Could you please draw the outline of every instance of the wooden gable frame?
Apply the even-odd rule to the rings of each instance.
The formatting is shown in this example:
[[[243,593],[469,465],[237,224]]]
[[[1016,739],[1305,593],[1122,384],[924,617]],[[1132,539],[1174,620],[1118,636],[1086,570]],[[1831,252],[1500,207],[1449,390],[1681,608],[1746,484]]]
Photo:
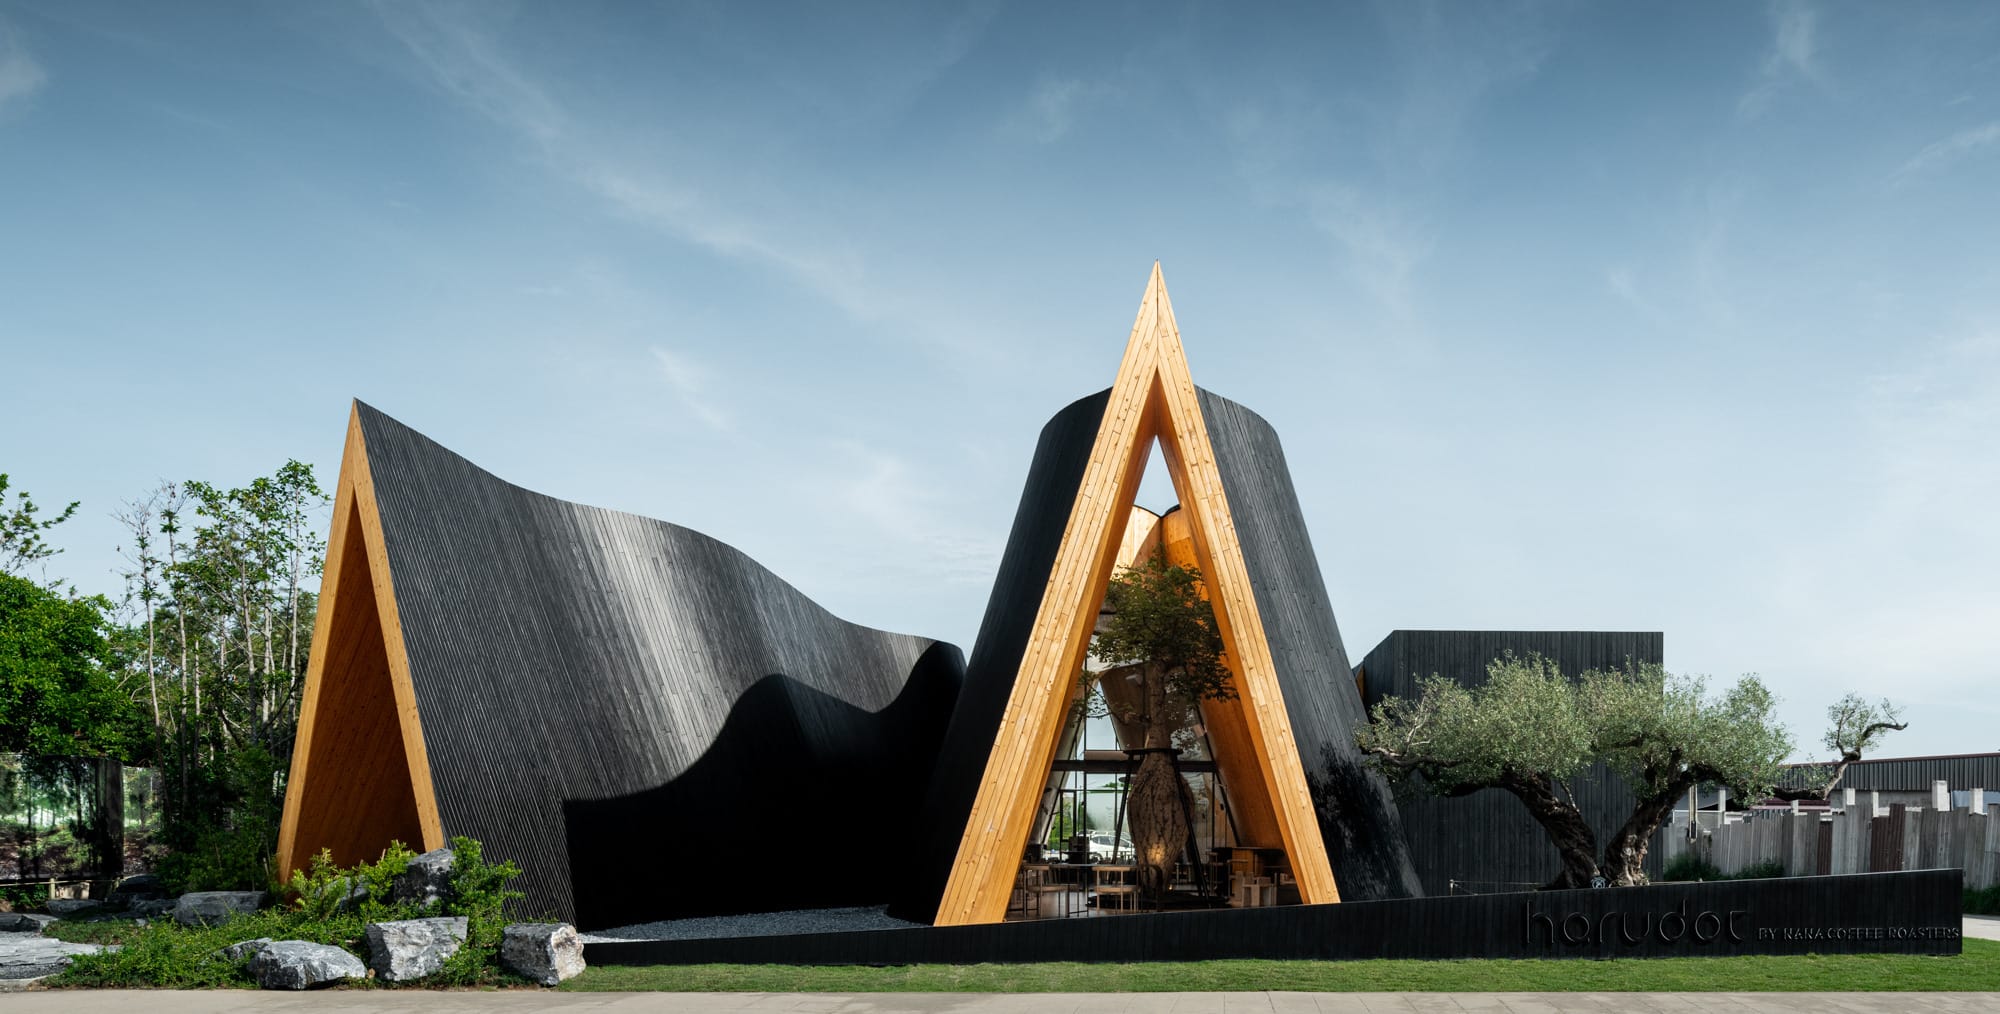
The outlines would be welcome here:
[[[324,847],[343,866],[376,859],[391,839],[425,851],[445,846],[358,409],[353,411],[347,434],[279,838],[279,875],[286,878]]]
[[[1240,812],[1268,812],[1306,904],[1331,903],[1339,899],[1248,572],[1160,269],[1156,262],[1106,407],[935,919],[937,926],[1001,922],[1024,848],[1110,577],[1126,542],[1133,500],[1153,444],[1157,439],[1187,524],[1187,537],[1215,610],[1238,693],[1236,702],[1204,709],[1220,768],[1236,767],[1235,785],[1224,782]]]

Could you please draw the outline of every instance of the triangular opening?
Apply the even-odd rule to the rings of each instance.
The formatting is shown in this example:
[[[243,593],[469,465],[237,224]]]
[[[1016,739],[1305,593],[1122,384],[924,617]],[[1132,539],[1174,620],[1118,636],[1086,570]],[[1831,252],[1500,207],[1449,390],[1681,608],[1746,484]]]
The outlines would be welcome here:
[[[1232,791],[1240,816],[1261,787],[1305,903],[1332,903],[1339,898],[1275,668],[1201,408],[1201,395],[1189,375],[1173,313],[1157,263],[1082,473],[1000,725],[982,775],[935,921],[940,926],[1001,921],[1018,889],[1017,870],[1040,821],[1047,774],[1053,770],[1105,588],[1127,541],[1128,525],[1149,459],[1157,453],[1186,516],[1187,541],[1201,570],[1235,674],[1240,701],[1205,718],[1215,729],[1241,722],[1242,738],[1215,751],[1239,771]]]
[[[281,839],[281,875],[305,866],[324,847],[342,867],[377,859],[392,839],[418,849],[425,845],[402,729],[356,489],[344,488],[332,541],[339,551],[320,604],[332,614],[317,635],[325,638],[314,650],[325,654],[302,707],[301,738],[291,777],[296,817]]]
[[[1142,666],[1112,666],[1094,655],[1085,662],[1090,678],[1080,681],[1057,741],[1007,914],[1008,920],[1123,913],[1161,905],[1178,908],[1297,903],[1300,899],[1269,794],[1236,698],[1200,701],[1190,712],[1177,707],[1165,729],[1177,754],[1173,762],[1186,789],[1182,806],[1187,841],[1176,848],[1171,881],[1164,895],[1138,889],[1131,785],[1148,738]],[[1156,556],[1175,566],[1199,571],[1187,515],[1173,501],[1173,485],[1156,444],[1138,495],[1144,499],[1148,484],[1168,502],[1163,517],[1147,504],[1133,504],[1118,552],[1114,575]],[[1098,632],[1115,620],[1115,608],[1106,600],[1099,610]],[[1233,686],[1242,679],[1225,651]]]

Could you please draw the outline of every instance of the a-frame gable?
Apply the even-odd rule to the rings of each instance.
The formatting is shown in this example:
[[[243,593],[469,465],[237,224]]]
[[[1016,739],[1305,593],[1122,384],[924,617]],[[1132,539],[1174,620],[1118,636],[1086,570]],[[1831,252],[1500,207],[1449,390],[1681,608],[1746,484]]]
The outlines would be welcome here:
[[[1153,441],[1158,440],[1181,505],[1236,679],[1241,706],[1207,711],[1210,721],[1239,722],[1305,903],[1330,903],[1339,898],[1248,574],[1160,269],[1156,263],[1095,439],[937,911],[938,926],[1001,921],[1016,872],[1097,615],[1127,530],[1133,499]]]
[[[375,860],[391,839],[425,851],[445,845],[363,435],[357,410],[352,410],[334,503],[334,513],[279,838],[279,873],[281,878],[306,865],[321,848],[329,849],[340,866]]]

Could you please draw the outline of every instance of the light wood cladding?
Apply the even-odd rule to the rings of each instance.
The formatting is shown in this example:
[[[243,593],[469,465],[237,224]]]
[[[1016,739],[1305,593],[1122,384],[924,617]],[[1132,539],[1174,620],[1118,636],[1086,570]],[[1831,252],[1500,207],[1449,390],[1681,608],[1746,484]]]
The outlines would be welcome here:
[[[338,486],[312,646],[279,839],[279,873],[286,878],[324,847],[340,866],[375,860],[392,839],[426,851],[445,844],[407,660],[362,431],[356,414],[351,414]]]
[[[1238,844],[1281,848],[1282,838],[1269,786],[1271,779],[1252,740],[1244,713],[1242,696],[1231,699],[1202,701],[1201,708],[1211,750],[1226,797]],[[1172,511],[1163,518],[1159,527],[1162,551],[1168,564],[1185,567],[1199,567],[1187,511]],[[1233,654],[1225,653],[1224,659],[1236,686],[1241,687],[1244,678]]]
[[[1338,895],[1245,564],[1237,544],[1227,499],[1162,277],[1156,262],[1089,457],[934,920],[938,926],[1001,922],[1063,724],[1066,710],[1112,572],[1126,539],[1134,494],[1154,440],[1159,440],[1230,657],[1236,662],[1243,725],[1305,903],[1337,902]]]

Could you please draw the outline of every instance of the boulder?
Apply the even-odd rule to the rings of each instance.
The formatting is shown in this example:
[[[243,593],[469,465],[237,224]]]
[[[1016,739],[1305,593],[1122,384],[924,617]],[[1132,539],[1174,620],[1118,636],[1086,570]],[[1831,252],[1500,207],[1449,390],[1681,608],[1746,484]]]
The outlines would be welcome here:
[[[46,904],[49,913],[60,918],[83,914],[106,907],[106,903],[100,899],[51,899]]]
[[[167,894],[164,882],[158,876],[151,874],[141,874],[122,879],[117,884],[114,892],[128,895],[154,897]]]
[[[427,907],[441,902],[450,890],[450,877],[454,862],[454,853],[448,848],[442,848],[411,858],[404,873],[395,877],[392,886],[392,900],[397,903],[412,902]]]
[[[142,918],[153,918],[172,915],[177,909],[178,898],[159,898],[134,901],[128,910],[135,916]]]
[[[365,978],[368,969],[357,957],[338,947],[301,941],[277,941],[263,945],[250,960],[248,970],[262,988],[301,990],[351,979]]]
[[[423,978],[439,971],[447,960],[458,952],[468,935],[468,919],[464,917],[441,917],[370,923],[365,930],[370,952],[369,966],[382,981],[405,982]]]
[[[0,913],[0,932],[27,933],[40,934],[47,925],[58,920],[56,916],[34,913]]]
[[[241,961],[254,956],[274,940],[269,937],[260,937],[228,945],[213,952],[211,956],[232,962]]]
[[[195,892],[180,896],[173,910],[173,917],[177,923],[186,926],[219,924],[238,914],[256,912],[268,897],[264,891],[250,892]]]
[[[130,908],[143,901],[165,897],[166,893],[164,885],[157,876],[146,874],[123,879],[105,898],[106,904],[115,907]]]
[[[500,952],[503,965],[517,974],[546,986],[553,986],[584,971],[583,944],[573,925],[563,923],[512,924],[504,929]]]

